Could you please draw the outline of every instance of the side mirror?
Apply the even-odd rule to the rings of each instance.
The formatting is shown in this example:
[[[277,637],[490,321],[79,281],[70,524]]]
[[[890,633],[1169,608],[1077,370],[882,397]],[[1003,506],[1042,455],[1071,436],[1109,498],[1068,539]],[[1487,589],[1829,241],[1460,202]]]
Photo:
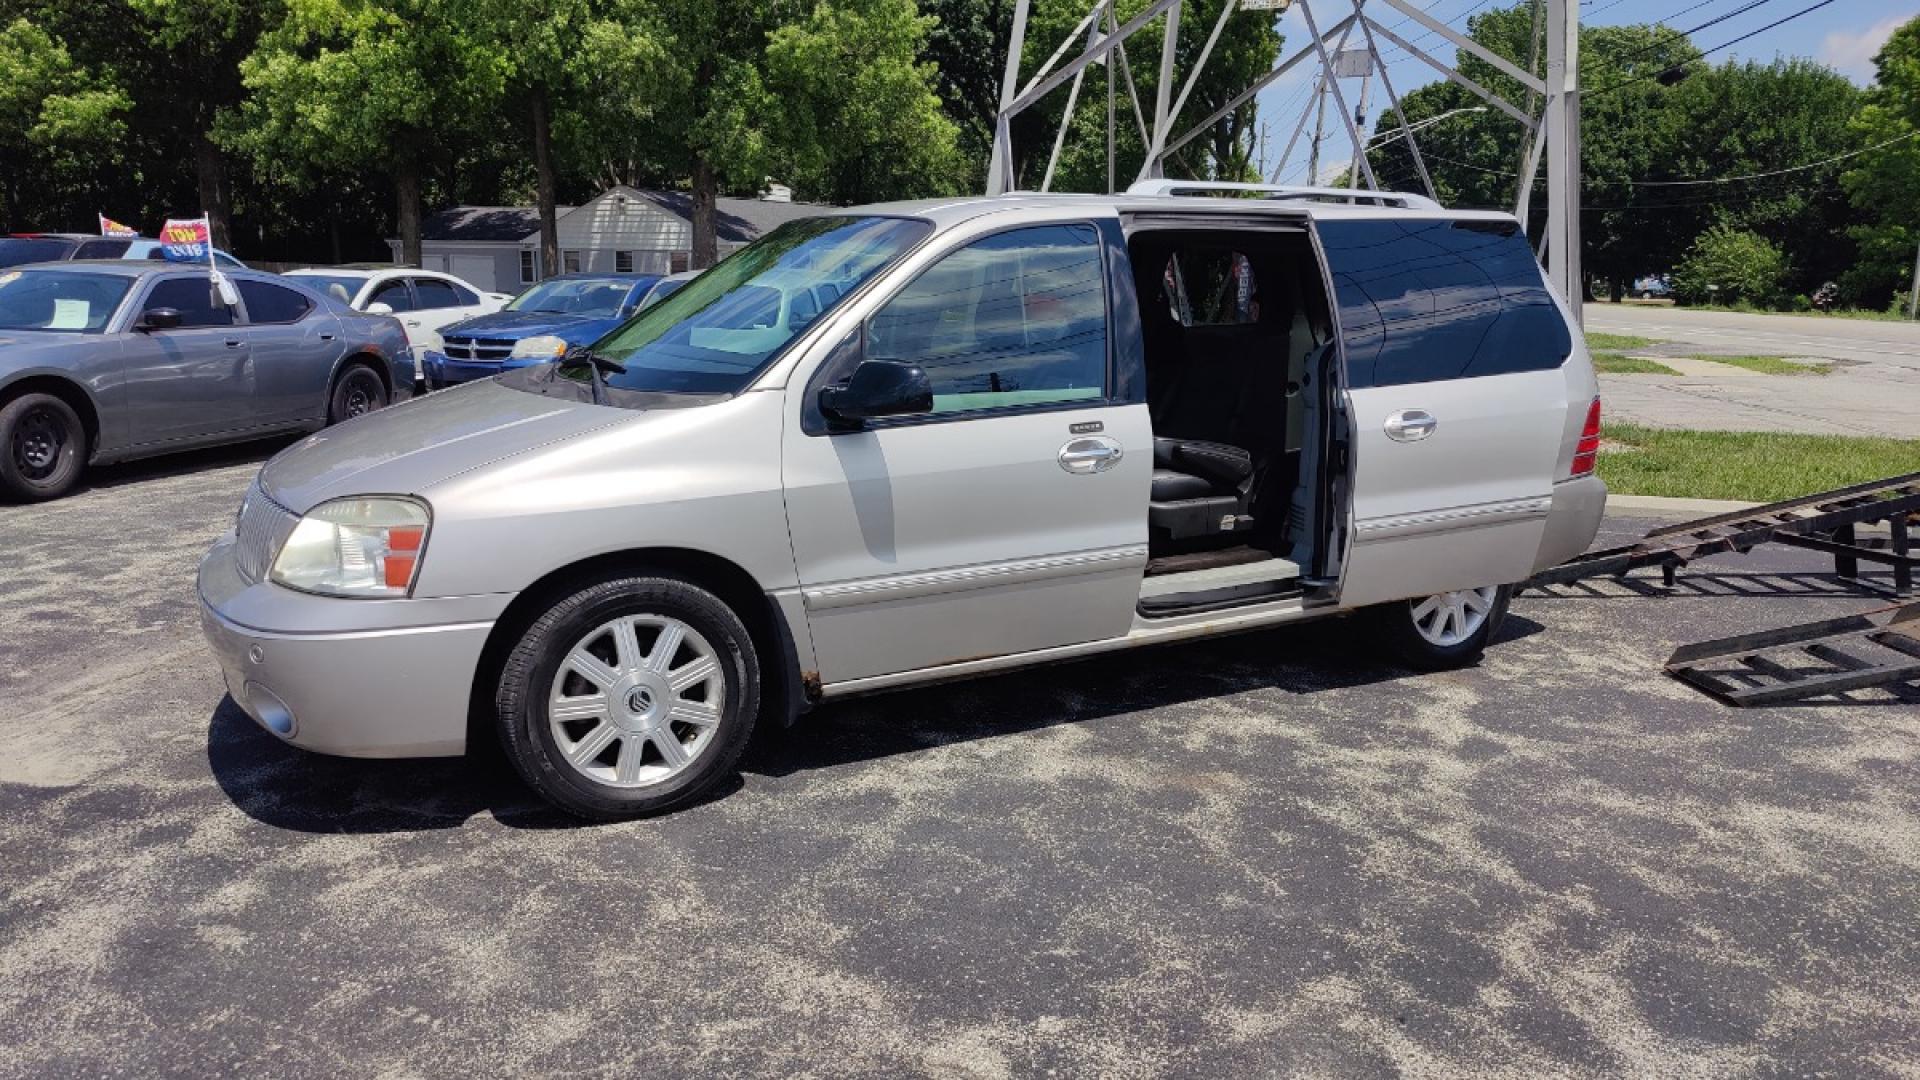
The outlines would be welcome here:
[[[844,385],[823,387],[818,394],[819,407],[835,430],[856,430],[867,419],[932,412],[933,396],[930,380],[919,366],[895,361],[863,360]]]
[[[176,309],[169,307],[156,307],[145,310],[136,324],[135,328],[142,331],[165,330],[180,327],[182,320],[181,313]]]
[[[384,302],[375,302],[368,305],[366,313],[376,315],[390,315],[394,314],[394,309],[388,304]]]

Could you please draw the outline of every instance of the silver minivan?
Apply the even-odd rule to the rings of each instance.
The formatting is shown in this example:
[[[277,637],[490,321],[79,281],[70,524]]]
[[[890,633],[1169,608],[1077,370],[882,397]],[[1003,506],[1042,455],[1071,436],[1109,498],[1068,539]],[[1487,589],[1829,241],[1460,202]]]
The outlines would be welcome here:
[[[1579,333],[1511,216],[1448,210],[1415,195],[1236,190],[1156,181],[1119,196],[1009,196],[850,208],[784,224],[586,349],[313,434],[268,462],[198,573],[205,630],[238,706],[280,740],[319,752],[370,757],[455,755],[496,734],[526,782],[567,811],[600,819],[680,807],[730,774],[757,724],[784,724],[822,700],[1353,611],[1403,663],[1425,669],[1472,663],[1502,622],[1512,585],[1587,548],[1602,514],[1597,383]]]

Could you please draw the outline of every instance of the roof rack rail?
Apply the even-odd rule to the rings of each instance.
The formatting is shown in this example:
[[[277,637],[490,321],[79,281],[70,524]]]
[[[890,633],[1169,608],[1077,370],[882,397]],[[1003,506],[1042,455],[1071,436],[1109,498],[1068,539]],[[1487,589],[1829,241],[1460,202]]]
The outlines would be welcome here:
[[[1338,200],[1408,209],[1443,209],[1439,203],[1425,196],[1413,193],[1309,186],[1289,186],[1236,182],[1152,179],[1136,182],[1128,188],[1126,194],[1138,196],[1162,196],[1214,192],[1262,193],[1277,199]]]

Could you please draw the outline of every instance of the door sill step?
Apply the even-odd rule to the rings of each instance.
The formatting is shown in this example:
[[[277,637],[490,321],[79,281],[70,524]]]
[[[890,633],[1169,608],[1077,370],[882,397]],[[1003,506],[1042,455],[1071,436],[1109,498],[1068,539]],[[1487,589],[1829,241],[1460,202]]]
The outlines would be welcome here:
[[[1143,580],[1140,595],[1141,602],[1153,601],[1157,605],[1175,597],[1191,594],[1216,592],[1222,590],[1295,582],[1300,576],[1300,569],[1296,563],[1283,558],[1270,558],[1259,561],[1149,577]]]

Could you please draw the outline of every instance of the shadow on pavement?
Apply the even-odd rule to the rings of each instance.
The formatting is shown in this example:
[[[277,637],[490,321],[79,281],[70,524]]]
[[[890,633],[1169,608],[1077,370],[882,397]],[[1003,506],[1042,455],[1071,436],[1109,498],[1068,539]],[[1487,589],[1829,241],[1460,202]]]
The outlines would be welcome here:
[[[1408,671],[1374,661],[1368,644],[1345,619],[1123,653],[823,706],[788,731],[762,730],[740,764],[744,772],[776,777],[979,740],[1261,689],[1310,694],[1407,677]],[[455,828],[483,811],[511,828],[541,829],[592,827],[552,808],[523,785],[495,746],[481,747],[464,758],[377,760],[330,757],[287,746],[258,728],[230,698],[224,698],[209,719],[207,758],[217,782],[239,810],[276,828],[315,833],[388,833]],[[1545,629],[1525,617],[1509,616],[1499,636],[1502,642],[1528,637]],[[725,798],[743,785],[736,775],[701,802]]]
[[[267,439],[227,445],[89,468],[82,475],[73,493],[104,489],[236,465],[264,463],[268,459],[304,435],[283,435]]]

